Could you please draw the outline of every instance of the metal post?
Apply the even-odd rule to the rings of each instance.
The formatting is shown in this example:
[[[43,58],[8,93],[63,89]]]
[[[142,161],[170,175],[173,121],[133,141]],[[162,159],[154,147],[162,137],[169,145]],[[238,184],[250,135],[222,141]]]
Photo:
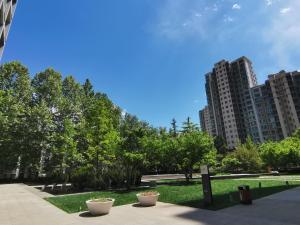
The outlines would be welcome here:
[[[204,205],[207,206],[211,205],[213,202],[212,190],[211,185],[209,170],[209,167],[207,165],[203,165],[202,167],[201,165],[201,171],[202,183],[203,191],[204,201]]]

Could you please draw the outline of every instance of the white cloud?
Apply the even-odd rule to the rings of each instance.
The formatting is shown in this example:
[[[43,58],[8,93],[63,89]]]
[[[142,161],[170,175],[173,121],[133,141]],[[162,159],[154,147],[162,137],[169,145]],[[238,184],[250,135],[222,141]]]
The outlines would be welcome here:
[[[154,32],[160,36],[170,40],[177,41],[182,41],[188,38],[197,38],[201,40],[206,38],[208,31],[210,30],[209,25],[209,18],[211,17],[211,13],[215,13],[213,8],[214,4],[207,5],[204,1],[195,1],[191,3],[184,0],[167,0],[162,6],[158,12],[158,19],[157,23],[154,28]]]
[[[290,5],[289,7],[285,7],[280,10],[280,13],[283,14],[289,13],[291,15],[287,16],[278,17],[275,12],[271,16],[270,24],[266,25],[263,35],[264,40],[270,44],[270,56],[276,60],[278,66],[282,68],[293,67],[293,55],[297,55],[300,56],[300,23],[297,21],[300,21],[300,14],[296,12],[300,10],[300,0],[288,0],[283,3]]]
[[[289,7],[285,7],[287,8],[282,8],[280,11],[281,14],[285,14],[291,11],[291,8]]]
[[[244,2],[242,6],[238,4],[238,0],[196,0],[192,1],[180,0],[165,0],[160,8],[154,33],[165,39],[177,42],[192,41],[196,44],[200,44],[204,41],[209,44],[208,48],[216,50],[222,49],[224,55],[231,51],[227,46],[234,38],[238,45],[242,42],[247,52],[249,46],[253,45],[253,49],[258,48],[262,51],[256,56],[261,58],[264,54],[272,64],[268,68],[285,69],[295,69],[300,66],[296,61],[300,56],[300,18],[300,4],[300,0],[261,0],[260,4],[256,4],[250,0]],[[239,14],[232,14],[233,7],[237,10],[243,7],[245,15]],[[252,13],[252,18],[245,17],[248,13]],[[233,2],[240,6],[238,7],[233,5]],[[215,41],[210,45],[210,40]],[[239,20],[239,24],[234,22]],[[245,52],[246,56],[249,53]]]
[[[215,3],[212,8],[213,11],[217,12],[219,9],[218,5]]]
[[[191,38],[200,41],[217,35],[223,32],[224,21],[229,22],[233,22],[233,18],[229,16],[225,18],[223,15],[230,11],[231,13],[231,9],[228,9],[228,5],[231,0],[197,0],[193,1],[179,0],[165,0],[162,4],[158,11],[157,22],[153,28],[156,35],[158,35],[167,39],[180,42]]]
[[[273,4],[273,0],[265,0],[266,4],[269,6],[271,6]]]
[[[232,9],[236,10],[240,10],[241,8],[241,6],[240,5],[236,3],[236,5],[235,3],[232,7]]]
[[[226,23],[229,23],[234,22],[234,19],[231,17],[227,15],[224,15],[224,19],[222,20]]]
[[[282,2],[282,0],[265,0],[265,4],[268,6],[272,6],[278,3]]]

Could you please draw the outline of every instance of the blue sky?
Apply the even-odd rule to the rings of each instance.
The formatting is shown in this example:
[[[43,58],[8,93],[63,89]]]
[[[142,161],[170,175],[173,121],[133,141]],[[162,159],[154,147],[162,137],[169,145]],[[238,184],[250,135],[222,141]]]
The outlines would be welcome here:
[[[63,76],[72,75],[81,83],[88,77],[92,82],[96,90],[107,93],[114,102],[125,110],[156,126],[169,126],[171,119],[175,118],[180,123],[189,116],[199,124],[198,110],[206,104],[204,74],[210,71],[214,63],[222,59],[232,60],[244,55],[252,60],[259,83],[263,82],[268,74],[277,72],[282,69],[289,70],[296,70],[300,68],[300,0],[134,0],[62,0],[58,1],[48,0],[20,0],[17,9],[4,54],[3,62],[18,60],[27,65],[32,74],[51,67],[61,72]]]

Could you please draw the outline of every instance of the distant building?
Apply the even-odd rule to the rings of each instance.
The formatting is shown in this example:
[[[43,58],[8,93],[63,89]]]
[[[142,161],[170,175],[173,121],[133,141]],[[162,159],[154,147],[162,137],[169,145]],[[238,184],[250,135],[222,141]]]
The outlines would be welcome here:
[[[247,57],[242,57],[230,62],[223,60],[215,64],[211,72],[205,75],[206,83],[205,85],[208,105],[200,114],[202,123],[209,119],[210,125],[210,130],[205,123],[201,125],[214,136],[220,136],[226,141],[229,148],[234,148],[240,142],[244,142],[249,135],[255,143],[264,142],[269,140],[278,141],[290,136],[300,127],[300,71],[290,72],[280,71],[279,73],[270,75],[264,84],[258,85],[256,80],[256,76],[253,70],[251,61]]]
[[[260,142],[263,138],[259,129],[258,120],[253,101],[251,97],[251,88],[257,85],[256,77],[253,71],[251,62],[247,57],[242,57],[232,62],[230,62],[223,60],[215,64],[214,67],[210,73],[206,74],[206,91],[209,111],[212,118],[212,124],[214,135],[223,137],[226,141],[229,148],[233,148],[240,142],[244,142],[248,135],[256,142]]]
[[[200,110],[199,113],[200,122],[201,128],[202,131],[206,132],[211,135],[214,135],[212,130],[212,126],[210,114],[208,107],[209,106],[205,106],[204,109]]]
[[[206,79],[206,92],[208,105],[209,115],[210,113],[210,118],[212,133],[213,136],[220,136],[224,137],[225,136],[225,132],[223,124],[223,120],[222,116],[221,105],[219,98],[219,94],[215,73],[214,69],[212,72],[205,75]]]
[[[2,58],[3,53],[5,45],[5,44],[7,40],[10,28],[12,22],[13,16],[15,12],[17,3],[17,0],[0,0],[0,61]]]
[[[294,133],[295,130],[300,127],[300,72],[290,72],[280,71],[278,74],[269,75],[268,79],[270,84],[271,89],[273,98],[275,103],[276,110],[278,114],[279,120],[281,126],[282,132],[284,138],[289,136]]]
[[[281,127],[272,92],[269,81],[266,81],[265,84],[257,86],[252,88],[252,97],[254,101],[255,109],[257,113],[259,126],[262,134],[262,142],[271,140],[272,141],[277,141],[283,139],[283,136]]]

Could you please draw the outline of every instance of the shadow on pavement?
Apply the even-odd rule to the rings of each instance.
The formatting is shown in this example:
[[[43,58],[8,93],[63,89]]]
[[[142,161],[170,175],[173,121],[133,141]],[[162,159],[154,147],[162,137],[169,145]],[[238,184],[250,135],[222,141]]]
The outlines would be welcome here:
[[[82,217],[88,218],[93,217],[101,217],[106,215],[108,214],[98,215],[92,215],[90,212],[86,211],[87,212],[80,213],[79,216]]]
[[[147,208],[156,207],[154,206],[143,206],[139,203],[135,203],[131,205],[133,206],[131,207],[142,208]]]

